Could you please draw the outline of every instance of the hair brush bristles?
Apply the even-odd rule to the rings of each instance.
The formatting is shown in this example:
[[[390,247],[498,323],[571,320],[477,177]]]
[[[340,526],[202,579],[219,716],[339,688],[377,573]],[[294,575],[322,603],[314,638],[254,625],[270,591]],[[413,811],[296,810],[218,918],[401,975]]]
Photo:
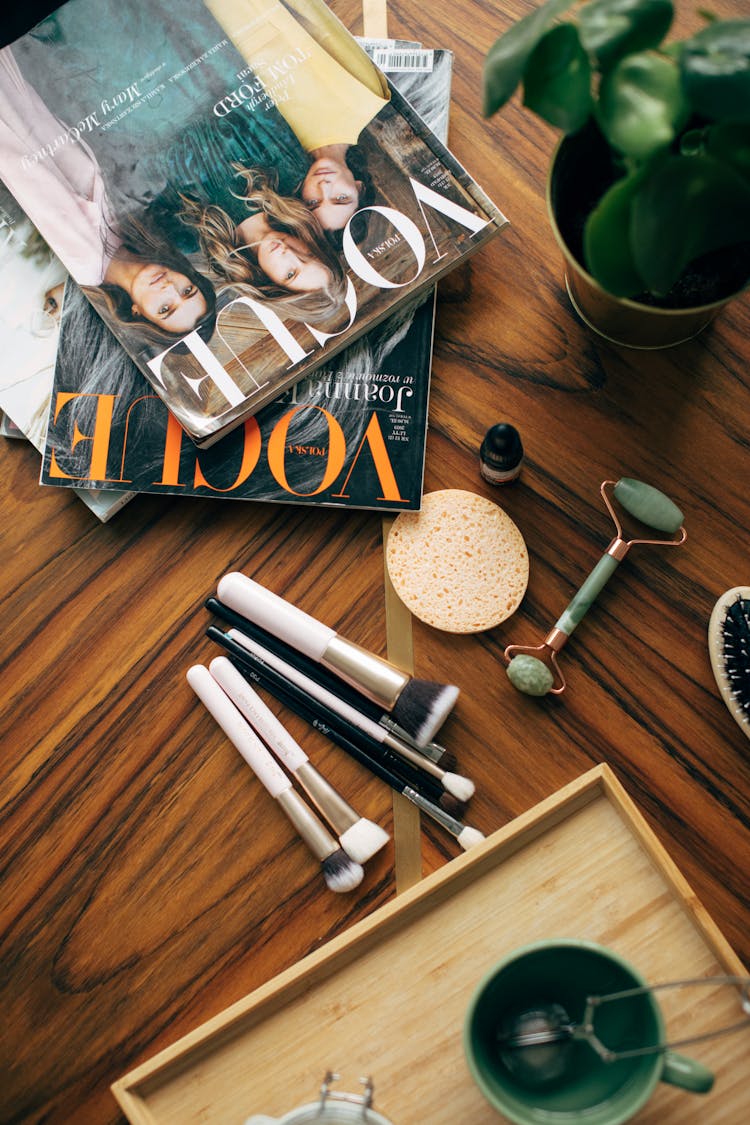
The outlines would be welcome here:
[[[454,706],[460,690],[454,685],[445,685],[412,678],[403,688],[391,712],[392,719],[400,726],[422,747],[432,740]]]
[[[747,737],[750,737],[750,587],[740,586],[727,590],[716,602],[709,622],[708,635],[709,653],[713,672],[721,695],[728,709]]]

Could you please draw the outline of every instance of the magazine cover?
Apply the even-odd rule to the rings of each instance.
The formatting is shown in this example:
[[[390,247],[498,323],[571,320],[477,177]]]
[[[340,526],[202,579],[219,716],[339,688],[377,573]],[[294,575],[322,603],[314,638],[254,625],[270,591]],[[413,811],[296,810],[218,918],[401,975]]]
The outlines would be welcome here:
[[[434,292],[399,310],[336,356],[331,368],[321,368],[286,391],[247,422],[207,450],[197,450],[74,284],[69,282],[63,306],[61,338],[41,481],[49,485],[117,488],[177,494],[393,510],[418,509],[421,503],[434,319]],[[393,59],[402,69],[389,75],[440,137],[447,135],[453,53],[423,49],[412,43],[409,50],[383,55],[384,65]]]
[[[0,53],[0,176],[193,441],[206,447],[377,324],[493,238],[507,221],[389,82],[321,0],[188,0],[177,11],[163,0],[71,0]]]
[[[60,315],[66,277],[65,271],[8,191],[0,183],[0,347],[2,351],[2,365],[0,369],[0,409],[3,413],[2,435],[27,438],[40,453],[44,448],[45,431],[49,412],[60,326]],[[122,492],[75,488],[78,494],[103,523],[129,499]]]
[[[392,319],[341,355],[347,365],[317,369],[207,450],[191,442],[159,396],[154,393],[77,287],[69,281],[63,308],[63,331],[58,355],[60,367],[82,373],[80,341],[86,338],[86,371],[95,372],[98,387],[110,385],[113,390],[64,390],[62,378],[58,382],[46,445],[41,480],[45,484],[253,500],[334,505],[399,511],[420,507],[428,381],[415,375],[415,352],[429,361],[433,326],[433,293],[396,326]]]

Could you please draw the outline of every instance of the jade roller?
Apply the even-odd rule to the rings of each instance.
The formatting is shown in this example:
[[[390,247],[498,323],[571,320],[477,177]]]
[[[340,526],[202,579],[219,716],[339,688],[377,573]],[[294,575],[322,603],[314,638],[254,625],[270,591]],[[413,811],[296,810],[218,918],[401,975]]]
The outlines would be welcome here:
[[[617,481],[604,481],[600,487],[601,494],[614,523],[616,534],[600,559],[578,590],[542,644],[535,647],[509,645],[504,652],[508,678],[517,690],[530,695],[560,694],[565,689],[565,681],[557,663],[557,655],[631,547],[635,545],[680,546],[686,539],[682,513],[666,495],[652,486],[631,478],[622,478]],[[637,538],[625,539],[612,500],[643,525],[673,537],[656,539]]]

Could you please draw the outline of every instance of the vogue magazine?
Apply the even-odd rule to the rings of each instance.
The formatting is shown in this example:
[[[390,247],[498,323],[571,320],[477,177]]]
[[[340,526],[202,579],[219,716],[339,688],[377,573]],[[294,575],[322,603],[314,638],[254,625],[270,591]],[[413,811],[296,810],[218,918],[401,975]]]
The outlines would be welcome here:
[[[332,363],[305,377],[209,449],[198,450],[114,338],[76,284],[69,281],[63,305],[61,333],[41,481],[52,486],[119,489],[240,500],[252,500],[393,510],[419,509],[421,503],[431,367],[434,314],[433,290],[405,305],[337,355]],[[453,54],[445,50],[427,50],[414,43],[387,51],[378,48],[385,67],[392,60],[400,68],[387,74],[442,139],[447,135]]]
[[[30,218],[191,438],[202,447],[210,444],[311,372],[487,243],[505,225],[505,218],[320,0],[185,0],[178,6],[160,0],[71,0],[0,53],[0,175]]]

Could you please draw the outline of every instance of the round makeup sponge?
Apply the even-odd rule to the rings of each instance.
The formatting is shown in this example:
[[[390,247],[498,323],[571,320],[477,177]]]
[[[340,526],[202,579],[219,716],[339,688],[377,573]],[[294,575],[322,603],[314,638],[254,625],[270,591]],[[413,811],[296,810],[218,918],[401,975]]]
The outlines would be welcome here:
[[[523,537],[513,521],[496,503],[466,490],[449,489],[424,494],[421,511],[400,513],[391,527],[386,546],[386,566],[395,591],[415,617],[436,628],[453,633],[469,633],[487,630],[506,620],[519,606],[527,587],[529,568],[528,552]]]

